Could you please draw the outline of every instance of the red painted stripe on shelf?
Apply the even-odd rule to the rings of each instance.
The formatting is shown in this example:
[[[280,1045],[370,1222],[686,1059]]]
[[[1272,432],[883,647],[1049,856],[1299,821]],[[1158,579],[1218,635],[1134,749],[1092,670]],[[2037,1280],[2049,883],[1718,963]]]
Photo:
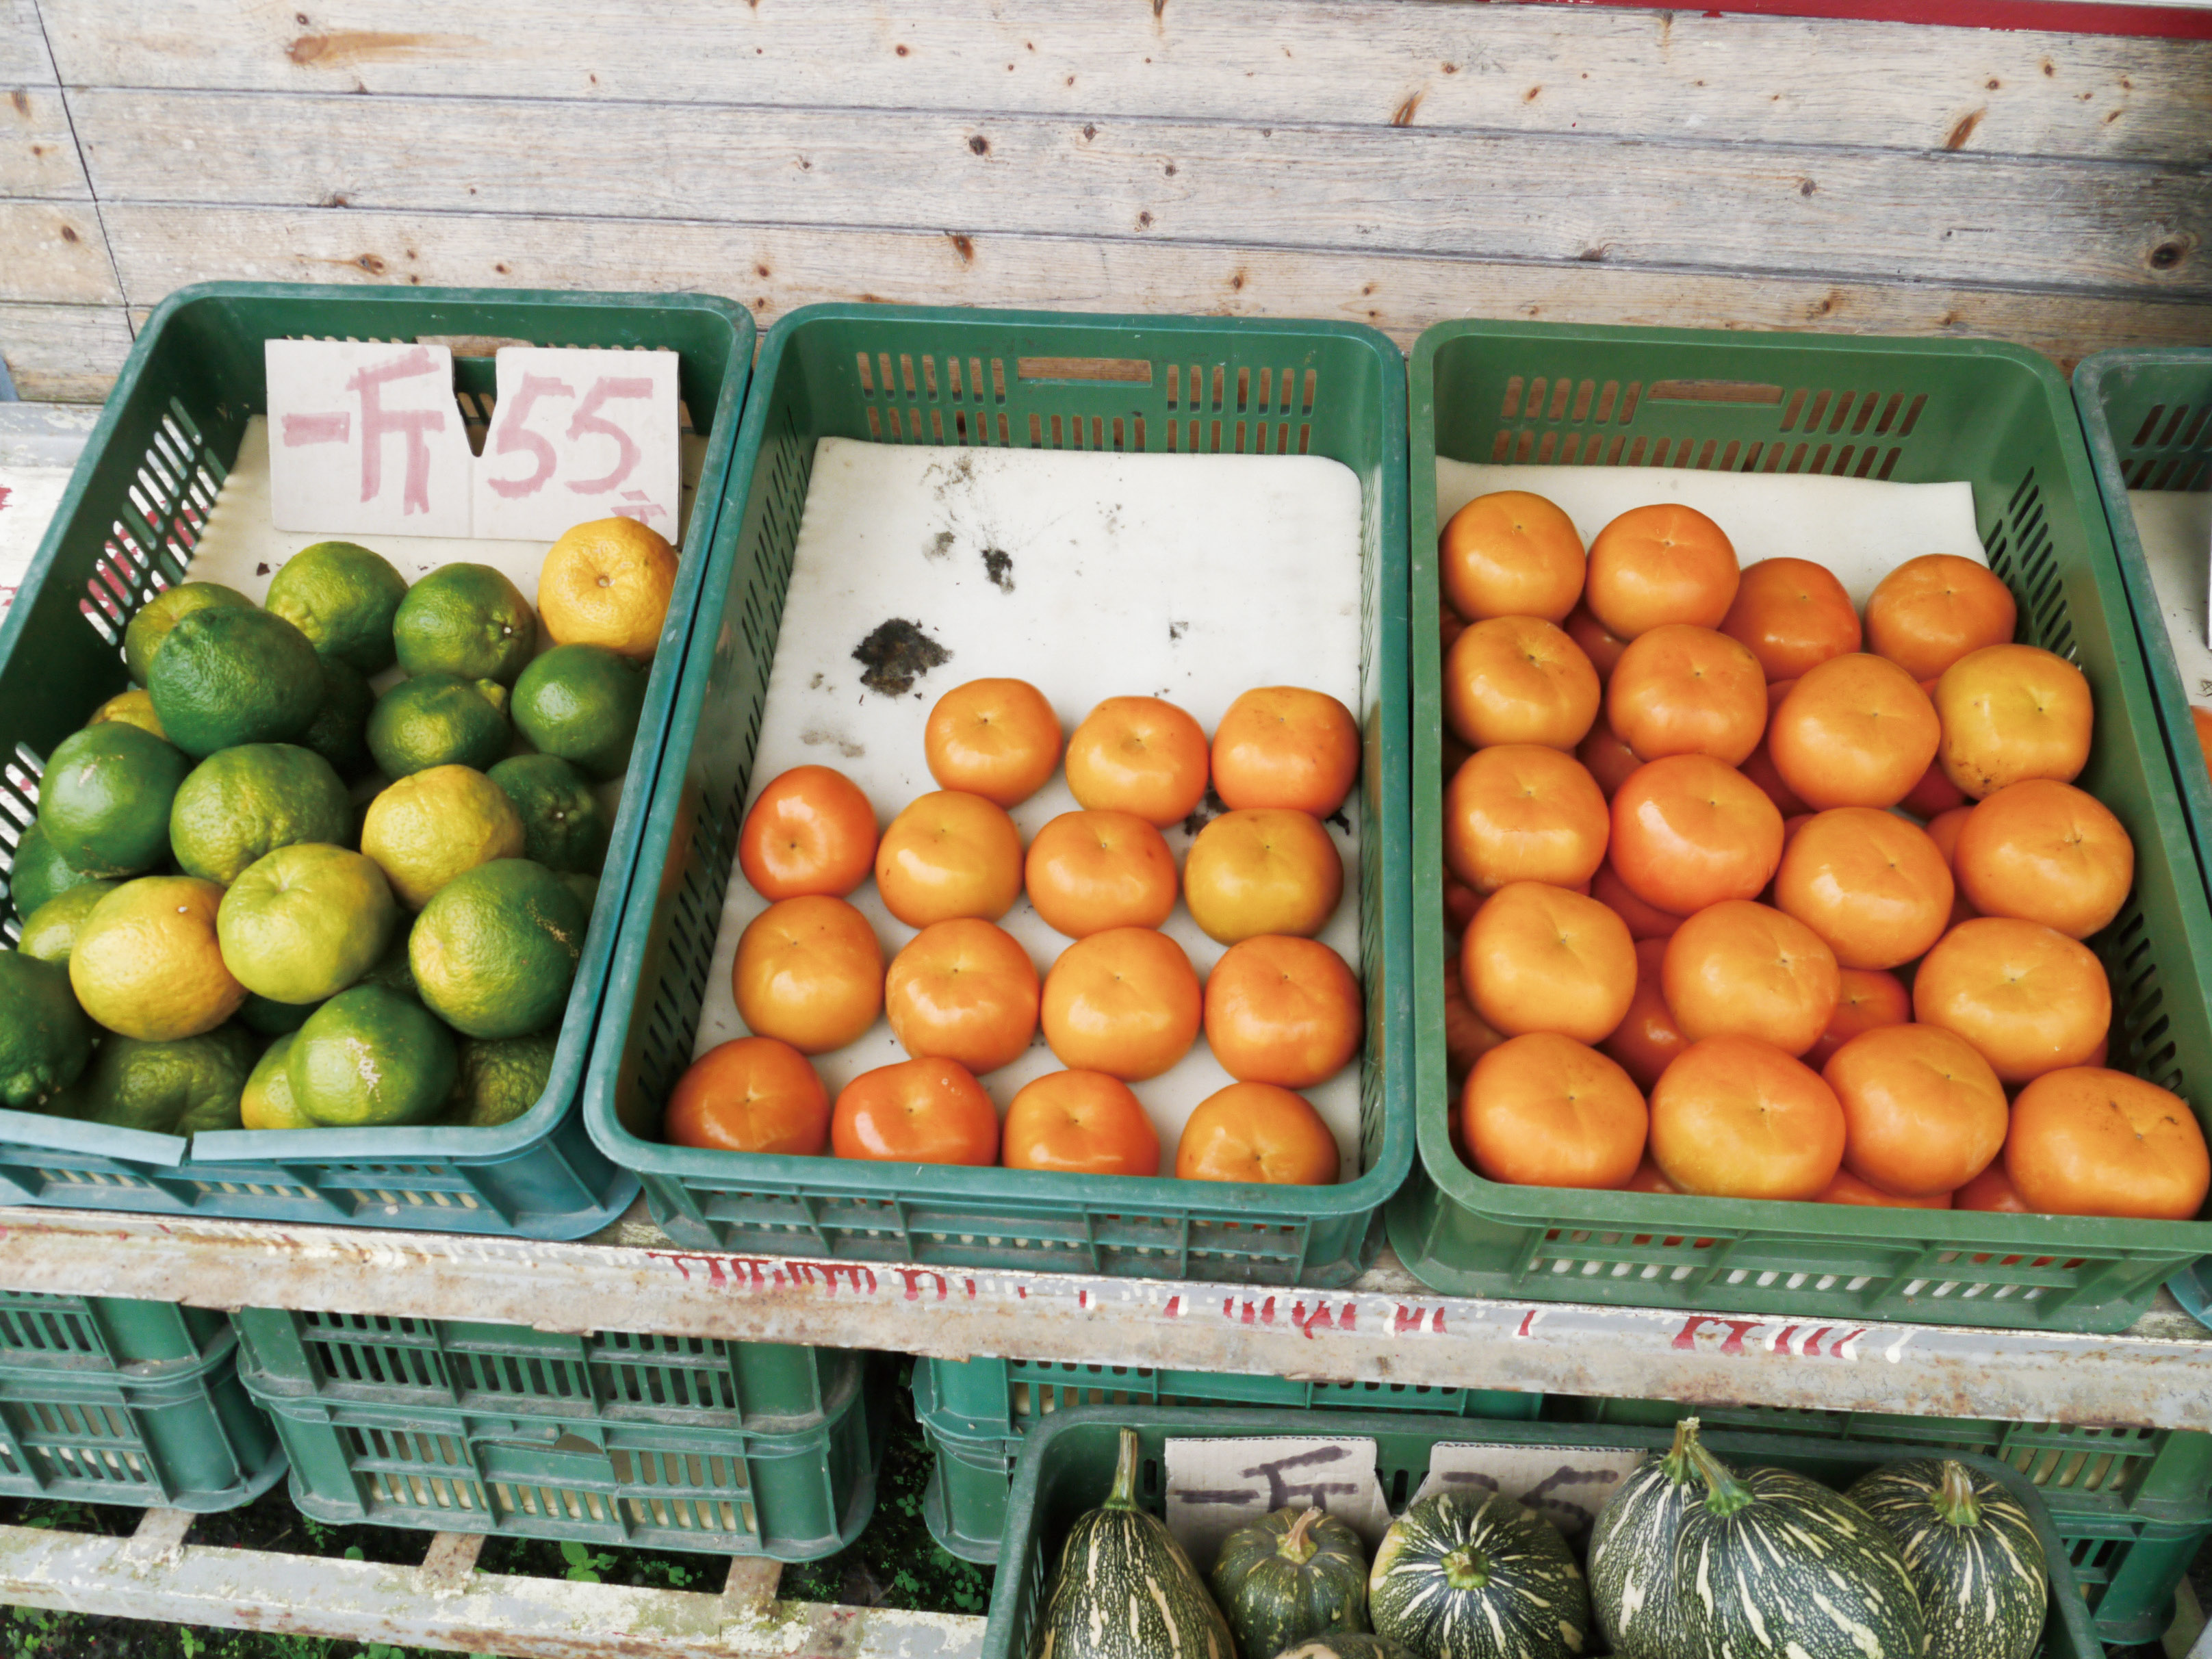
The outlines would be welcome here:
[[[2212,40],[2212,9],[2174,5],[2102,3],[2098,0],[1734,0],[1723,8],[1704,9],[1697,14],[1713,18],[1732,14],[1841,19],[1996,30],[2022,30]],[[1617,7],[1696,12],[1675,0],[1514,0],[1518,3]]]

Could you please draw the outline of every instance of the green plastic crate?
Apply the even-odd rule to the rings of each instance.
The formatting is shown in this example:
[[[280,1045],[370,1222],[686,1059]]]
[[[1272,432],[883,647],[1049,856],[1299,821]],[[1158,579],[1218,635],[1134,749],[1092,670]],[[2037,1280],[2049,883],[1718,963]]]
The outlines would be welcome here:
[[[1388,1411],[1493,1420],[1535,1420],[1544,1403],[1540,1394],[1365,1382],[1308,1382],[1278,1377],[998,1358],[952,1361],[917,1358],[912,1377],[917,1419],[937,1460],[923,1498],[925,1522],[939,1545],[951,1554],[984,1564],[996,1563],[1013,1468],[1025,1437],[1052,1413],[1103,1406],[1261,1405],[1291,1410]]]
[[[640,1333],[555,1334],[516,1325],[249,1308],[234,1316],[243,1353],[261,1396],[404,1407],[457,1408],[481,1415],[546,1415],[616,1422],[738,1424],[751,1433],[789,1434],[816,1427],[841,1406],[858,1385],[864,1356],[852,1351]]]
[[[40,1366],[97,1374],[127,1372],[143,1381],[198,1364],[230,1341],[231,1325],[221,1312],[154,1301],[0,1290],[0,1368],[15,1369]]]
[[[667,1423],[364,1404],[276,1393],[250,1364],[240,1371],[255,1401],[270,1413],[291,1462],[293,1504],[317,1522],[548,1539],[807,1561],[837,1553],[856,1537],[872,1511],[877,1470],[886,1439],[890,1389],[879,1384],[852,1388],[825,1420],[804,1431],[779,1436],[746,1431],[734,1412],[714,1422]]]
[[[1420,337],[1412,362],[1414,891],[1433,896],[1442,884],[1441,676],[1433,462],[1438,454],[1485,461],[1693,467],[1971,483],[1983,544],[2020,600],[2020,638],[2070,656],[2087,674],[2098,702],[2094,746],[2080,783],[2116,811],[2135,840],[2136,888],[2116,921],[2092,941],[2112,979],[2112,1063],[2182,1093],[2203,1119],[2212,1107],[2212,914],[2191,849],[2124,585],[2064,380],[2040,356],[1989,341],[1909,341],[1466,321],[1438,325]],[[1490,1183],[1462,1163],[1450,1143],[1442,1001],[1431,993],[1415,1009],[1419,1170],[1390,1211],[1391,1239],[1407,1267],[1432,1287],[1455,1293],[1822,1317],[2109,1332],[2126,1328],[2175,1269],[2212,1249],[2212,1224],[1771,1203]],[[1415,908],[1415,980],[1437,986],[1445,948],[1440,906],[1426,896]]]
[[[611,842],[602,890],[564,1018],[549,1088],[529,1113],[501,1127],[220,1132],[187,1139],[0,1109],[0,1202],[560,1238],[590,1233],[629,1204],[635,1184],[592,1146],[576,1110],[635,849],[665,732],[691,606],[713,536],[750,366],[754,326],[742,308],[708,297],[213,283],[179,290],[156,309],[138,337],[0,632],[0,866],[33,815],[40,758],[127,680],[118,647],[125,623],[151,594],[183,578],[203,514],[211,507],[251,415],[265,410],[264,343],[268,337],[474,337],[563,346],[669,348],[680,353],[680,393],[695,418],[708,421],[707,452],[663,647],[656,659]],[[459,389],[482,398],[494,390],[493,358],[456,356]]]
[[[2073,377],[2075,397],[2156,702],[2158,715],[2200,870],[2212,881],[2212,778],[2188,708],[2193,701],[2212,702],[2212,689],[2199,685],[2193,698],[2172,651],[2160,600],[2127,497],[2130,490],[2204,492],[2212,489],[2212,347],[2112,349],[2080,362]],[[2212,1316],[2212,1272],[2203,1261],[2178,1275],[2172,1287],[2200,1321]]]
[[[198,1358],[141,1374],[125,1369],[102,1375],[40,1364],[0,1364],[0,1495],[212,1512],[243,1505],[274,1485],[286,1467],[283,1449],[268,1418],[253,1405],[237,1373],[235,1346],[227,1331]]]
[[[1164,1443],[1170,1437],[1246,1437],[1322,1432],[1357,1436],[1376,1442],[1378,1477],[1394,1514],[1401,1512],[1427,1472],[1431,1448],[1442,1442],[1664,1451],[1672,1430],[1509,1423],[1470,1424],[1459,1419],[1367,1414],[1291,1419],[1279,1412],[1123,1408],[1057,1413],[1027,1440],[1012,1494],[983,1649],[983,1659],[1027,1659],[1036,1649],[1036,1631],[1065,1534],[1077,1516],[1100,1504],[1111,1484],[1121,1427],[1135,1428],[1142,1443],[1139,1500],[1156,1514],[1163,1510]],[[2102,1652],[2063,1546],[2035,1488],[2005,1465],[1969,1456],[1960,1460],[2007,1486],[2032,1516],[2050,1563],[2051,1607],[2038,1653],[2044,1659],[2102,1659]],[[1720,1432],[1705,1437],[1711,1450],[1734,1463],[1774,1463],[1840,1488],[1880,1464],[1915,1455],[1908,1449]]]
[[[1324,1285],[1354,1278],[1380,1246],[1380,1210],[1411,1165],[1411,893],[1408,861],[1402,358],[1384,336],[1353,325],[820,305],[792,313],[765,340],[672,719],[671,741],[637,860],[600,1036],[586,1089],[586,1121],[607,1154],[641,1174],[655,1218],[684,1245],[839,1259]],[[1107,1183],[1047,1172],[908,1166],[680,1148],[656,1139],[662,1107],[690,1056],[736,842],[816,441],[821,437],[1019,447],[1054,447],[1064,430],[1085,448],[1325,454],[1353,468],[1363,486],[1361,968],[1368,1007],[1361,1110],[1364,1174],[1329,1188],[1119,1178]]]

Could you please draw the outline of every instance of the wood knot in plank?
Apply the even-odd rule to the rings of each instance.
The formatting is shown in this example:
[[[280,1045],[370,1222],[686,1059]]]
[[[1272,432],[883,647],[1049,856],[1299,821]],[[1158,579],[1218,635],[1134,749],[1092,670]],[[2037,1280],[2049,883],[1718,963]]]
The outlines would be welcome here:
[[[1950,130],[1944,143],[1946,151],[1957,151],[1963,148],[1987,113],[1986,107],[1978,107],[1960,118]]]
[[[1389,124],[1395,127],[1407,127],[1412,125],[1423,95],[1421,92],[1416,91],[1401,103],[1392,114]]]

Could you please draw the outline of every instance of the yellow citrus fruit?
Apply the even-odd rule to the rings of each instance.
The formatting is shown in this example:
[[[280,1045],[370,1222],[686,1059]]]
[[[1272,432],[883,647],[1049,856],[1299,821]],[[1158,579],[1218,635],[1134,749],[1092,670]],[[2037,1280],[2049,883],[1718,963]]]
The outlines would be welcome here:
[[[139,726],[155,737],[166,739],[166,734],[153,708],[150,695],[143,688],[132,687],[110,698],[95,709],[86,723],[89,726],[112,721],[121,721]]]
[[[216,935],[216,915],[225,890],[216,883],[194,877],[148,877],[127,882],[101,899],[79,930],[69,962],[70,981],[85,1011],[107,1030],[146,1041],[169,1041],[199,1035],[224,1023],[245,999],[246,988],[224,965]]]
[[[548,632],[558,644],[594,643],[640,660],[652,658],[670,606],[677,568],[676,550],[658,532],[633,520],[617,517],[572,526],[550,548],[540,569],[537,610]]]
[[[414,773],[386,788],[370,803],[362,827],[361,849],[382,870],[395,895],[410,909],[421,909],[436,892],[459,874],[495,860],[523,857],[526,838],[522,821],[505,792],[482,773],[455,763]]]

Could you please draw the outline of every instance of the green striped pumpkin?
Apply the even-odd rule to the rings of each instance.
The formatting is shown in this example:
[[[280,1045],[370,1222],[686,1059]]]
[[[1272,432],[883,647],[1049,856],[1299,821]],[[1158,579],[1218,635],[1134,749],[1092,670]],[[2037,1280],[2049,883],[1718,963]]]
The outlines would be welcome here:
[[[1693,1477],[1689,1446],[1697,1440],[1698,1419],[1679,1419],[1671,1450],[1634,1471],[1610,1498],[1595,1522],[1589,1553],[1589,1585],[1597,1625],[1616,1659],[1674,1659],[1679,1649],[1675,1577],[1676,1547],[1685,1516],[1702,1500],[1702,1488]]]
[[[1863,1477],[1847,1493],[1895,1538],[1920,1598],[1927,1628],[1926,1659],[2026,1659],[2041,1638],[2048,1606],[2048,1567],[2030,1514],[2001,1483],[1955,1461],[1922,1459],[1887,1465]]]
[[[1683,1517],[1676,1555],[1676,1594],[1682,1653],[1727,1659],[1921,1659],[1924,1625],[1917,1594],[1893,1536],[1856,1504],[1804,1476],[1771,1467],[1732,1473],[1694,1439],[1689,1455],[1704,1489],[1701,1502]]]
[[[1441,1492],[1413,1504],[1389,1529],[1376,1555],[1369,1579],[1370,1616],[1376,1633],[1406,1647],[1418,1659],[1565,1659],[1584,1651],[1591,1618],[1588,1587],[1562,1537],[1550,1524],[1518,1503],[1497,1493],[1460,1489]]]
[[[1311,1638],[1276,1656],[1274,1659],[1413,1659],[1408,1650],[1395,1643],[1370,1634],[1339,1632]]]
[[[1119,1455],[1111,1488],[1103,1505],[1079,1516],[1068,1531],[1042,1622],[1037,1659],[1234,1659],[1236,1650],[1227,1626],[1187,1554],[1159,1519],[1139,1508],[1134,1498],[1140,1445],[1135,1431],[1121,1431]]]
[[[1285,1506],[1234,1531],[1224,1542],[1208,1582],[1245,1659],[1269,1659],[1301,1639],[1334,1632],[1363,1632],[1367,1628],[1366,1557],[1359,1536],[1343,1522],[1315,1507]]]

